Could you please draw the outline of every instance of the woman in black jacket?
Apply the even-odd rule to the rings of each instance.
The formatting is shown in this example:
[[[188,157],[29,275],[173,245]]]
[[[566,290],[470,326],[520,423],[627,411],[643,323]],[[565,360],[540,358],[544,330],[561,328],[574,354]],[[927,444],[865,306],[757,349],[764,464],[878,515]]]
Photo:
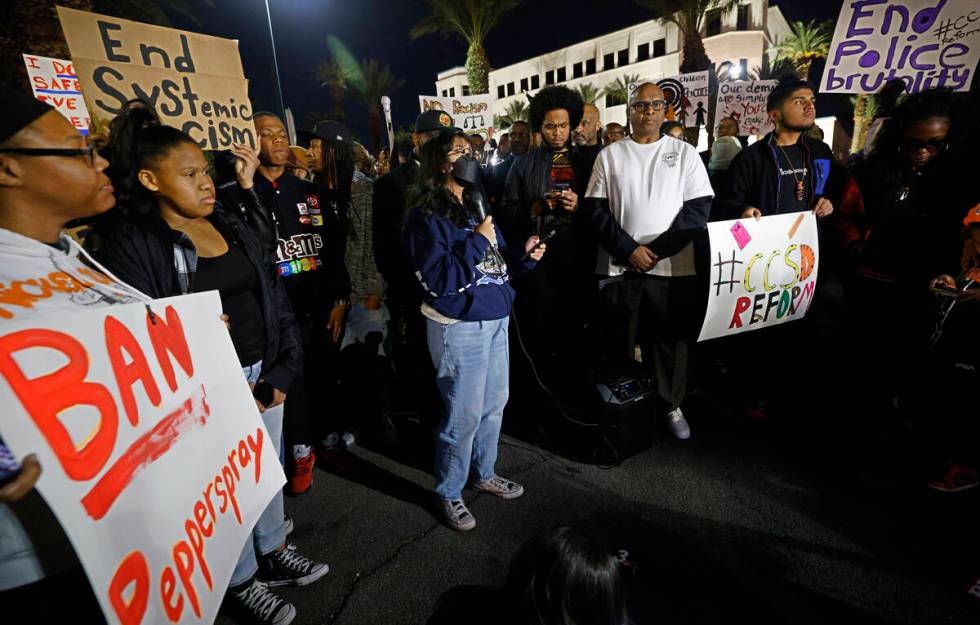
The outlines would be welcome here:
[[[301,371],[302,354],[293,314],[266,247],[234,213],[226,213],[216,203],[215,189],[204,153],[190,137],[177,129],[161,125],[146,104],[130,105],[113,122],[107,150],[111,163],[108,173],[117,193],[117,210],[93,232],[97,259],[137,288],[156,298],[217,289],[230,322],[231,338],[276,451],[280,450],[285,389]],[[309,584],[327,573],[327,566],[303,557],[286,545],[282,495],[280,491],[261,515],[232,575],[225,606],[241,621],[260,623],[287,622],[296,613],[292,605],[270,593],[268,586]],[[254,171],[258,162],[253,149],[237,145],[232,152],[242,161],[241,169]]]

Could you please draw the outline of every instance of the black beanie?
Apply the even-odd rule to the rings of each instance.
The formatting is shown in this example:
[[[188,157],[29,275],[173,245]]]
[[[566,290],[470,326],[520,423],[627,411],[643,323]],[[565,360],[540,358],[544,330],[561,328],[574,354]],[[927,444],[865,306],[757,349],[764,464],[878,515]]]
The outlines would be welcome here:
[[[7,84],[0,83],[0,143],[5,141],[47,112],[55,109],[49,105],[37,99],[22,89],[17,89]]]

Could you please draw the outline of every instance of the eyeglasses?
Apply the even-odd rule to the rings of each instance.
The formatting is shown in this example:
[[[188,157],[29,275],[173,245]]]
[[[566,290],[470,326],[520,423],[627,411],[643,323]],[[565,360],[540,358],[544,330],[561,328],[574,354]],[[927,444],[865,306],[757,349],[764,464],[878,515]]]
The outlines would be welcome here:
[[[650,101],[636,101],[630,104],[631,109],[638,113],[645,113],[648,109],[648,108],[654,111],[660,111],[665,109],[667,104],[666,100],[652,100]]]
[[[87,157],[90,167],[94,168],[97,154],[97,150],[96,146],[89,145],[84,148],[75,149],[63,148],[6,148],[0,149],[0,153],[10,153],[28,156],[61,156],[70,157],[83,156]]]
[[[910,153],[916,153],[924,149],[929,153],[933,154],[944,151],[948,148],[948,142],[944,139],[938,139],[934,138],[924,142],[914,138],[904,138],[901,143],[900,146],[903,151]]]
[[[548,132],[553,132],[557,130],[564,131],[570,129],[570,124],[567,122],[559,124],[547,123],[542,125],[542,129]]]

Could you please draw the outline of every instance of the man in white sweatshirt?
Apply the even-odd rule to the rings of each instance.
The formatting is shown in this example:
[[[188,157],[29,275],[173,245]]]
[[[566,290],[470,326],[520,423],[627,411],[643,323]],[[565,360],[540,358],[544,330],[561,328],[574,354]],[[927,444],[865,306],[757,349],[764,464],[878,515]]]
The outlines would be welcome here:
[[[109,164],[59,112],[25,93],[0,84],[0,329],[7,323],[94,306],[102,306],[146,300],[146,296],[83,263],[79,257],[80,247],[62,230],[69,221],[105,213],[115,204],[112,187],[104,171]],[[22,469],[0,474],[0,592],[19,588],[18,595],[34,605],[19,604],[37,616],[36,609],[64,603],[64,594],[56,601],[44,601],[44,584],[34,583],[73,565],[80,580],[77,563],[61,530],[33,488],[42,470],[33,455],[19,459]],[[10,453],[0,442],[0,458],[10,459]],[[60,595],[68,583],[60,583],[57,589]]]

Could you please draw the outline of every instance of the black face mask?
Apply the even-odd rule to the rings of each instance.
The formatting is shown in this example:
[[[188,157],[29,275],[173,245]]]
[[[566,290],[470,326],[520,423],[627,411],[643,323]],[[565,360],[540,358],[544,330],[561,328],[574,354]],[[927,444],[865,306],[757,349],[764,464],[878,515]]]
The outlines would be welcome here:
[[[459,184],[466,186],[471,186],[477,184],[480,179],[480,162],[470,156],[462,156],[456,160],[453,166],[453,176]]]

